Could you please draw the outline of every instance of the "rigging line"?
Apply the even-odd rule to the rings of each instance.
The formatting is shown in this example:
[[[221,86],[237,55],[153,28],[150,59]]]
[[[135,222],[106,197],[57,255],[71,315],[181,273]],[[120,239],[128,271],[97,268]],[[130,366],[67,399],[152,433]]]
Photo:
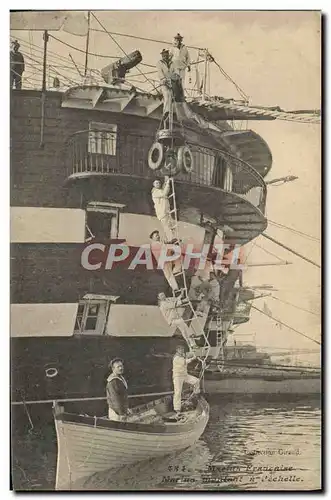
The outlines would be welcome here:
[[[309,310],[298,306],[290,302],[288,302],[277,297],[271,294],[270,297],[283,303],[291,306],[298,309],[309,313],[318,317],[320,317],[320,315]]]
[[[231,78],[214,58],[214,57],[209,54],[209,55],[212,59],[211,58],[211,62],[214,62],[219,69],[220,71],[223,75],[227,79],[233,84],[241,96],[247,101],[249,100],[249,98],[240,86]]]
[[[279,242],[275,239],[265,233],[261,233],[261,236],[266,237],[264,238],[268,239],[281,247],[289,251],[295,255],[306,261],[319,268],[321,268],[321,266],[315,262],[308,258],[302,255],[296,251],[289,247]]]
[[[53,35],[48,35],[57,41],[77,51],[85,54],[85,51],[68,43],[61,40]],[[120,58],[117,56],[113,56],[88,52],[88,55],[96,57],[98,57],[110,59],[116,59]],[[146,63],[139,63],[144,66],[152,68],[155,68],[155,65],[151,65]],[[109,34],[108,30],[104,30],[105,33]],[[92,11],[92,15],[98,20],[94,15]]]
[[[36,66],[35,67],[39,69],[40,63],[39,61],[26,54],[26,57],[31,60],[39,66]],[[51,62],[49,65],[48,63],[48,67],[53,69],[57,74],[58,72],[61,76],[65,76],[60,74],[56,68],[58,67],[53,65]],[[31,64],[29,65],[34,66],[30,63],[27,64]],[[67,78],[68,80],[68,77],[64,77]],[[75,82],[74,80],[71,81]],[[40,68],[42,70],[41,66]],[[74,71],[74,69],[71,70]],[[76,73],[75,74],[76,76]]]
[[[262,314],[266,316],[270,319],[271,319],[275,322],[280,324],[293,331],[306,338],[319,345],[321,345],[321,342],[318,341],[299,331],[283,322],[276,318],[268,314],[262,310],[253,305],[251,307],[256,310],[260,312]]]
[[[71,61],[67,58],[63,56],[61,56],[54,52],[50,50],[48,52],[48,59],[53,58],[53,59],[57,59],[60,61],[64,61],[67,63]],[[34,44],[32,44],[34,47],[35,55],[38,56],[38,55],[43,54],[43,49],[38,46]],[[23,46],[28,44],[23,39],[17,38]],[[53,35],[48,35],[51,36]]]
[[[136,39],[158,43],[160,43],[168,45],[173,45],[173,42],[171,42],[160,40],[132,35],[114,32],[109,32],[114,35],[126,37]],[[186,45],[186,47],[191,49],[198,50],[203,50],[203,48],[194,46]],[[102,32],[103,32],[103,30],[92,28],[91,27],[91,31]]]
[[[52,67],[52,69],[60,67],[60,68],[64,68],[63,69],[73,73],[76,75],[76,73],[73,67],[66,67],[55,64],[53,65],[52,61],[49,61],[51,62],[47,64],[48,67]],[[41,66],[41,65],[40,61],[26,54],[26,57],[31,60],[35,62],[37,65]],[[38,57],[38,54],[35,54],[36,57]],[[30,63],[29,63],[30,65],[32,64]]]
[[[53,73],[60,76],[66,80],[72,81],[73,83],[77,83],[76,81],[65,75],[64,75],[52,66],[48,64],[48,68],[52,70],[52,74]],[[35,69],[35,71],[43,72],[42,68],[30,62],[28,62],[28,67]],[[76,74],[75,75],[76,77]]]
[[[285,260],[281,258],[272,252],[266,249],[260,245],[256,243],[256,246],[260,248],[265,252],[270,255],[277,258],[279,260],[283,262]]]
[[[91,12],[93,16],[100,25],[108,35],[123,53],[128,57],[128,55],[118,42],[116,40],[107,30],[101,22],[95,15],[93,12]],[[138,71],[143,75],[147,82],[151,83],[152,87],[156,90],[155,86],[148,78],[139,68],[140,67],[136,67]]]
[[[73,83],[77,85],[79,85],[79,82],[61,73],[51,65],[48,65],[49,68],[53,69],[54,72],[66,80]],[[27,63],[32,67],[33,67],[39,71],[43,71],[42,68],[32,64],[31,62]],[[38,64],[39,64],[39,62],[27,55],[25,56],[27,57]]]
[[[268,222],[272,224],[273,225],[281,227],[288,230],[306,237],[316,241],[319,242],[320,242],[320,238],[319,240],[318,238],[301,231],[298,230],[285,225],[268,219]]]
[[[251,254],[253,250],[257,243],[255,242],[257,241],[253,241],[252,246],[243,263],[245,264],[247,262],[248,258]]]
[[[34,86],[37,84],[33,82],[31,77],[29,77],[23,76],[22,79],[24,82],[28,82],[29,83],[33,86]],[[34,78],[33,80],[38,80]]]

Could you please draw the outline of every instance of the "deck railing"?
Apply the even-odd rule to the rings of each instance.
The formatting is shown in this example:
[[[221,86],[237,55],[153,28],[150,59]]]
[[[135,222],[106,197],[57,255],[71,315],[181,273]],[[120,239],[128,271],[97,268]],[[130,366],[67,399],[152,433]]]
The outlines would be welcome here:
[[[119,134],[108,130],[96,130],[92,129],[77,132],[68,138],[66,159],[68,168],[67,177],[76,177],[86,175],[116,174],[155,179],[156,173],[149,168],[147,163],[148,151],[154,140],[153,136]],[[266,200],[266,186],[261,176],[246,162],[222,150],[202,147],[196,144],[190,144],[194,160],[194,167],[191,173],[180,173],[176,178],[191,185],[208,186],[235,193],[248,201],[264,213]]]

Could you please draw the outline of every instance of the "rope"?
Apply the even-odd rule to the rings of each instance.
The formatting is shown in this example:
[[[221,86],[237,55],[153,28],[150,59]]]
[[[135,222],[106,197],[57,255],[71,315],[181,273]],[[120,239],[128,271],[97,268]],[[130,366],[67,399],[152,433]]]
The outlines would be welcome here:
[[[80,49],[68,43],[61,40],[53,35],[48,35],[51,37],[62,44],[67,46],[72,49],[85,54],[85,50]],[[94,53],[92,52],[88,52],[88,55],[91,56],[109,59],[118,59],[118,56],[113,56],[102,54]],[[155,68],[155,65],[151,65],[146,63],[140,63],[141,65],[152,68]],[[111,33],[104,29],[105,30],[99,30],[97,31],[103,32],[105,32],[110,35],[110,34]],[[97,30],[90,30],[92,31],[96,31]],[[120,46],[121,50],[124,50],[121,48]]]
[[[67,76],[66,76],[53,67],[50,63],[48,66],[51,70],[52,68],[55,73],[56,74],[60,76],[69,82],[73,83],[76,85],[78,85],[80,83],[75,80]],[[38,71],[42,71],[42,68],[38,66],[34,65],[30,62],[30,66],[38,70]],[[26,57],[34,62],[38,65],[39,65],[39,61],[35,60],[36,59],[29,57],[31,56],[26,55]]]
[[[272,298],[283,303],[291,306],[298,309],[309,313],[318,317],[320,317],[320,315],[309,310],[304,308],[298,307],[300,306],[294,305],[295,304],[283,300],[273,295],[270,295],[271,297]]]
[[[173,43],[171,42],[156,39],[143,37],[115,32],[109,32],[114,35],[126,37],[140,40],[149,41],[157,43],[169,45],[173,45]],[[198,50],[204,50],[200,47],[190,46],[191,45],[186,45],[187,48]],[[103,30],[95,29],[91,28],[91,31],[99,32],[103,32]]]
[[[259,246],[256,242],[256,246],[260,248],[265,252],[270,255],[277,258],[279,261],[283,262],[283,259],[282,259],[278,256],[272,252],[266,249],[260,245]]]
[[[297,252],[291,248],[279,242],[275,239],[265,233],[261,233],[261,236],[266,237],[264,238],[268,239],[281,247],[289,251],[295,255],[306,261],[319,268],[321,268],[321,266],[310,259]]]
[[[47,56],[48,60],[53,59],[58,61],[56,62],[60,62],[64,61],[66,63],[70,63],[69,59],[63,56],[60,56],[56,53],[48,49],[47,52]],[[34,48],[35,55],[37,56],[41,54],[43,54],[43,49],[38,46],[34,44],[32,44]],[[23,39],[17,38],[20,42],[22,46],[27,45],[25,41]],[[70,69],[73,70],[72,66],[69,66]],[[61,65],[61,67],[63,67],[64,68],[65,67]],[[48,35],[51,36],[53,35]]]
[[[251,306],[254,310],[255,309],[264,315],[275,321],[275,322],[280,324],[293,331],[306,338],[319,345],[321,345],[321,342],[318,341],[299,331],[283,322],[278,319],[277,319],[266,313],[260,309],[253,305]]]
[[[285,225],[268,219],[268,223],[272,223],[271,224],[288,230],[292,232],[313,240],[319,242],[321,241],[317,238],[304,232],[298,230]]]
[[[244,99],[246,101],[250,100],[249,99],[249,98],[240,86],[231,78],[214,58],[211,54],[208,53],[208,56],[211,62],[214,62],[218,68],[225,78],[231,82],[235,87],[239,93]]]

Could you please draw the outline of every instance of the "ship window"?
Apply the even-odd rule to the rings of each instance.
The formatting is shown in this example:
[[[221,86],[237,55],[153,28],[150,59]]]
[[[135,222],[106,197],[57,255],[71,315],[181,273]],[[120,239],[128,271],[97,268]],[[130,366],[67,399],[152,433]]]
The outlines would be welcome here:
[[[96,330],[98,317],[100,306],[100,304],[89,304],[87,310],[87,314],[85,324],[85,329],[88,330]]]
[[[87,206],[86,213],[85,236],[85,241],[89,241],[92,239],[114,239],[118,238],[120,217],[120,211],[125,205],[107,203],[103,202],[90,202]]]
[[[111,156],[116,156],[117,129],[117,124],[112,124],[97,122],[90,122],[89,126],[88,149],[89,153],[100,154]]]
[[[108,302],[106,301],[84,300],[79,303],[74,331],[74,333],[87,334],[100,334],[100,335],[104,333],[107,316],[109,309]]]
[[[81,331],[82,329],[83,322],[84,308],[84,304],[79,304],[76,318],[75,327],[75,331]]]
[[[219,155],[216,159],[216,165],[214,170],[213,181],[213,185],[217,187],[223,188],[224,182],[224,178],[226,167],[226,161],[224,157],[220,156]]]
[[[91,294],[86,294],[83,299],[79,302],[77,312],[74,330],[74,334],[97,335],[103,335],[107,334],[107,323],[111,304],[115,302],[118,298],[118,296]]]

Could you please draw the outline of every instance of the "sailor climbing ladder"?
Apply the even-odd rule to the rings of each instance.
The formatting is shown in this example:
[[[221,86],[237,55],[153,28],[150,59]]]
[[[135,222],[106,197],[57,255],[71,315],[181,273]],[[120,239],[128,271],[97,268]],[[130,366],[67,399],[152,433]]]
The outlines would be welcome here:
[[[180,81],[171,83],[171,101],[168,112],[163,117],[156,135],[157,141],[151,148],[149,152],[148,163],[152,170],[163,169],[164,174],[169,176],[169,190],[167,194],[169,205],[168,219],[169,228],[173,236],[172,243],[181,245],[179,230],[178,215],[174,176],[182,170],[186,174],[191,172],[193,168],[193,157],[190,149],[184,139],[184,125],[179,118],[180,132],[174,130],[174,110],[177,100],[184,100],[184,95]],[[178,288],[172,287],[173,303],[178,312],[180,308],[184,308],[182,318],[179,313],[175,324],[179,329],[190,350],[202,363],[201,372],[203,376],[205,364],[210,352],[211,345],[205,332],[205,326],[210,307],[206,304],[203,317],[199,317],[189,297],[186,274],[183,264],[183,257],[180,251],[180,262],[179,271],[173,273],[175,279],[179,284]],[[199,345],[202,339],[203,346]]]
[[[204,329],[210,306],[207,306],[203,317],[198,316],[189,296],[186,273],[183,264],[183,256],[180,252],[180,270],[174,273],[175,279],[179,281],[179,285],[178,289],[172,289],[173,296],[175,307],[187,307],[189,312],[189,318],[183,319],[183,323],[177,324],[181,332],[191,351],[195,354],[202,354],[197,356],[204,366],[209,355],[211,346]],[[181,244],[179,232],[179,227],[177,213],[177,205],[174,179],[170,176],[170,191],[168,195],[170,210],[170,215],[173,220],[173,230],[175,237],[173,243],[179,245]],[[201,348],[196,342],[196,338],[203,339],[204,344]]]

